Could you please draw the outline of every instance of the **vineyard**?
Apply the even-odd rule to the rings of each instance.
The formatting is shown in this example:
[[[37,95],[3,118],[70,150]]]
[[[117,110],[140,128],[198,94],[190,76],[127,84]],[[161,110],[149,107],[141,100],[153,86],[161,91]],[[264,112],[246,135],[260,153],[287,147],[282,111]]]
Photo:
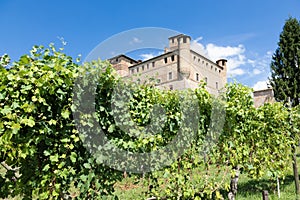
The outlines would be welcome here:
[[[13,197],[17,196],[28,199],[120,199],[122,184],[125,180],[130,179],[142,188],[141,199],[153,198],[158,199],[221,199],[234,198],[239,192],[237,185],[242,176],[252,180],[259,180],[266,177],[271,188],[279,181],[284,181],[297,145],[300,126],[300,107],[288,108],[281,103],[267,103],[258,108],[254,107],[251,89],[238,83],[229,83],[218,98],[212,96],[206,91],[204,82],[197,89],[181,91],[160,90],[153,86],[156,83],[138,84],[119,78],[107,61],[95,61],[81,64],[65,54],[60,50],[56,50],[54,44],[47,47],[35,46],[28,55],[24,55],[17,62],[9,63],[6,56],[1,56],[0,69],[0,161],[4,172],[0,177],[0,198]]]

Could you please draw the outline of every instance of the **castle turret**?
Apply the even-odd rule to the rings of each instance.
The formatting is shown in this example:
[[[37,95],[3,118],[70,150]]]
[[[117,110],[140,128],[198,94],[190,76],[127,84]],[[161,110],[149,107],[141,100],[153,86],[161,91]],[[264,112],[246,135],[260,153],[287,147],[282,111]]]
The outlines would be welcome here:
[[[171,51],[177,50],[178,56],[178,65],[179,79],[188,78],[190,74],[191,70],[190,71],[191,65],[191,58],[190,49],[191,37],[183,34],[179,34],[181,35],[174,36],[169,38],[169,47]]]
[[[217,65],[218,65],[222,68],[221,75],[222,80],[224,87],[227,82],[227,64],[226,66],[227,60],[225,59],[220,59],[216,61]]]

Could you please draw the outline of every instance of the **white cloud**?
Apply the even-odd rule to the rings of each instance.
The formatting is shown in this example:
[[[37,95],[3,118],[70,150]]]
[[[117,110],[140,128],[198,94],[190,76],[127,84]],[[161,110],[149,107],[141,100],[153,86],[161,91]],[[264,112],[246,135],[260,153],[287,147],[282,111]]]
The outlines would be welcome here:
[[[256,64],[255,63],[255,60],[249,59],[248,58],[247,63],[248,63],[252,65]]]
[[[210,43],[211,44],[206,45],[206,50],[207,48],[208,55],[213,61],[217,60],[221,58],[227,58],[231,57],[242,56],[245,51],[245,49],[243,45],[239,45],[235,47],[229,46],[223,47],[225,46],[218,46],[214,44]]]
[[[250,76],[254,76],[262,74],[267,75],[269,72],[271,59],[272,57],[272,53],[269,51],[265,53],[266,54],[262,56],[256,55],[254,55],[254,58],[250,59],[247,60],[247,63],[251,66],[254,68],[252,70],[248,70],[250,71],[249,74]]]
[[[244,54],[245,50],[244,46],[243,45],[233,46],[225,46],[227,47],[222,46],[218,46],[214,44],[210,43],[206,47],[208,54],[209,57],[214,61],[219,60],[217,59],[223,58],[228,60],[227,65],[228,67],[227,72],[228,76],[238,76],[242,75],[246,73],[244,69],[241,68],[241,66],[246,64],[246,58]]]
[[[133,44],[142,43],[142,40],[136,37],[133,37],[131,41],[128,43]]]
[[[144,62],[144,60],[148,60],[154,57],[155,57],[155,55],[151,53],[147,54],[141,54],[140,56]]]
[[[228,72],[231,76],[235,77],[233,76],[241,75],[245,74],[245,71],[243,69],[237,68],[238,69],[233,69],[229,72]]]
[[[197,39],[192,41],[191,44],[191,49],[209,58],[214,62],[219,59],[227,59],[228,63],[227,64],[228,67],[227,72],[228,76],[235,76],[242,75],[246,73],[240,66],[247,64],[246,57],[244,54],[245,52],[245,48],[243,45],[233,46],[219,46],[215,44],[211,43],[210,43],[205,46],[198,41],[202,41],[202,37],[198,37]]]
[[[272,51],[268,51],[266,55],[270,57],[271,59],[273,55],[273,52]]]
[[[258,75],[262,73],[262,71],[258,69],[255,68],[252,73],[255,75]]]
[[[228,77],[242,76],[246,74],[250,77],[257,76],[265,76],[269,73],[269,69],[270,63],[273,53],[272,51],[268,51],[262,56],[252,52],[246,52],[246,47],[242,44],[235,46],[222,46],[212,43],[205,45],[201,43],[202,37],[199,37],[191,42],[191,49],[209,58],[214,62],[219,59],[227,59],[227,68],[228,66],[227,73]]]
[[[198,42],[203,39],[201,38],[203,37],[198,37],[197,39],[192,41],[191,44],[191,49],[196,52],[204,56],[208,56],[208,54],[204,46],[205,45],[203,45],[200,43]]]
[[[192,40],[196,43],[197,43],[204,38],[201,36],[199,37],[194,40]]]
[[[256,90],[261,90],[269,88],[268,87],[269,81],[259,81],[255,83],[253,87],[253,88],[256,92]]]
[[[148,60],[154,57],[161,55],[163,52],[159,52],[157,53],[147,53],[139,55],[139,56],[143,61]]]
[[[238,55],[236,56],[227,58],[227,62],[228,60],[227,64],[228,68],[229,71],[237,68],[241,66],[242,65],[246,64],[245,57],[244,55]],[[225,58],[227,57],[222,57]]]

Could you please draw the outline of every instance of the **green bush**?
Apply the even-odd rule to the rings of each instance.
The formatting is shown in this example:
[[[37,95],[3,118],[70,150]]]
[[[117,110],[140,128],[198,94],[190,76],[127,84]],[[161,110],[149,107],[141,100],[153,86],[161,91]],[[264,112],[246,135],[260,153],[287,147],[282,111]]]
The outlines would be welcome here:
[[[290,132],[289,112],[280,103],[266,104],[258,109],[254,108],[250,89],[240,84],[233,83],[228,85],[224,94],[217,98],[212,97],[205,89],[205,85],[201,84],[196,90],[174,91],[160,90],[151,85],[139,85],[117,78],[115,71],[105,61],[94,61],[80,65],[50,44],[49,48],[34,46],[29,55],[25,55],[10,65],[8,56],[2,56],[0,65],[0,160],[6,168],[5,176],[0,176],[0,198],[19,195],[26,199],[56,199],[61,198],[100,199],[113,194],[115,183],[122,178],[122,171],[141,173],[147,177],[148,190],[146,196],[165,197],[169,199],[222,199],[220,189],[228,189],[227,175],[238,166],[244,173],[253,178],[261,178],[267,170],[269,177],[282,177],[292,153],[291,149],[295,142]],[[298,122],[299,113],[295,110],[293,115],[294,129],[299,130]],[[127,160],[119,159],[122,152],[127,152]],[[110,141],[110,146],[105,146],[105,140]],[[152,162],[148,162],[150,157],[140,155],[151,155]],[[170,148],[164,153],[164,148]]]

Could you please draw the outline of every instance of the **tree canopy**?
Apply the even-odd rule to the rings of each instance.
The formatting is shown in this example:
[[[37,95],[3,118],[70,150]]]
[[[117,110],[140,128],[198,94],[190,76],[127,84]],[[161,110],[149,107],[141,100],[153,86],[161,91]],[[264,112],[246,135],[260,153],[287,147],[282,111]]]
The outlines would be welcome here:
[[[287,103],[289,98],[290,98],[293,107],[294,106],[299,105],[300,95],[300,71],[299,67],[300,55],[300,24],[298,20],[294,18],[290,17],[285,23],[283,30],[280,35],[278,46],[272,58],[271,67],[271,74],[270,83],[273,88],[276,101],[281,101]]]

